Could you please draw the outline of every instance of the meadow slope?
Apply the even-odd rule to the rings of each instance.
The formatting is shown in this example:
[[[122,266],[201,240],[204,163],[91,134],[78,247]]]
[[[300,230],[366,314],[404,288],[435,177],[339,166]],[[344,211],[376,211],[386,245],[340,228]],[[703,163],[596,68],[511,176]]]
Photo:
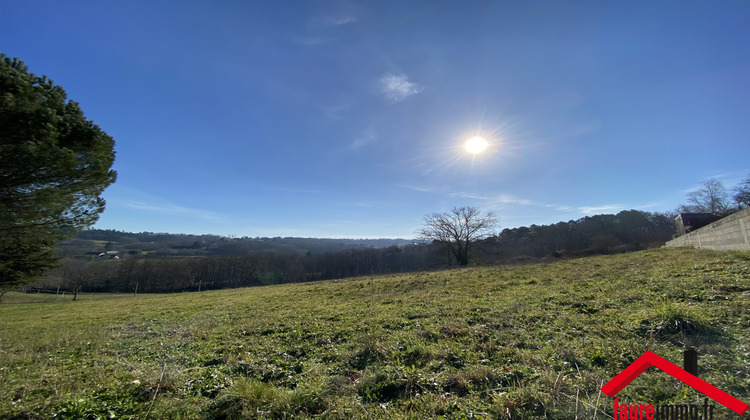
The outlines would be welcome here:
[[[500,266],[172,295],[84,296],[77,302],[40,295],[7,294],[0,306],[0,418],[270,418],[312,417],[331,418],[612,418],[612,399],[600,393],[598,388],[648,349],[681,366],[683,348],[694,345],[699,351],[699,376],[745,402],[750,402],[750,253],[726,253],[685,249],[658,249],[639,252],[527,265]],[[646,403],[702,403],[702,396],[653,367],[617,395],[623,401]],[[715,418],[731,417],[722,406]]]

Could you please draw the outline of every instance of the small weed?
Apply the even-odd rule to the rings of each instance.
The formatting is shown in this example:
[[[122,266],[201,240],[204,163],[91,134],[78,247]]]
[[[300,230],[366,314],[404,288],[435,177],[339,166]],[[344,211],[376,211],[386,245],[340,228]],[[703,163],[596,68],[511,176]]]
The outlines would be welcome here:
[[[407,393],[407,386],[406,377],[403,372],[392,368],[390,369],[385,369],[374,372],[367,372],[357,386],[357,393],[364,401],[371,402],[386,402],[398,399]]]
[[[652,309],[650,316],[641,322],[641,332],[648,334],[666,338],[678,335],[709,335],[717,333],[716,329],[712,326],[708,317],[705,312],[697,310],[695,307],[682,303],[668,301],[656,303]]]
[[[103,389],[86,396],[72,397],[61,401],[54,407],[52,417],[63,419],[95,419],[104,418],[135,419],[142,412],[144,405],[150,398],[150,392],[142,387],[132,384],[124,389]]]
[[[212,412],[214,418],[220,418],[235,419],[253,417],[264,412],[269,412],[272,405],[278,398],[280,394],[279,390],[270,384],[261,382],[250,378],[243,377],[238,379],[229,387],[221,392],[215,402],[215,406]]]
[[[202,376],[192,379],[187,380],[181,389],[201,396],[212,398],[216,397],[229,383],[230,379],[225,375],[217,371],[211,370],[205,370]]]
[[[523,389],[506,393],[495,398],[495,401],[490,408],[490,412],[495,418],[504,419],[533,419],[542,417],[546,417],[547,411],[545,405],[545,397],[536,391],[529,389]]]
[[[501,375],[492,368],[480,366],[466,371],[462,371],[448,377],[444,386],[445,391],[461,396],[467,395],[470,393],[478,393],[484,396],[491,389],[510,384],[510,382],[515,382],[517,378],[513,378],[513,375]]]
[[[411,365],[421,366],[425,365],[433,359],[432,351],[426,346],[418,342],[408,341],[407,342],[399,344],[396,357],[398,362],[407,366],[413,366]]]
[[[362,339],[361,343],[356,351],[352,355],[349,361],[349,364],[356,369],[363,369],[384,359],[386,355],[386,349],[378,339],[373,336],[369,335]]]
[[[592,366],[601,367],[606,366],[608,361],[608,356],[606,352],[598,350],[592,350],[587,354],[587,358]]]

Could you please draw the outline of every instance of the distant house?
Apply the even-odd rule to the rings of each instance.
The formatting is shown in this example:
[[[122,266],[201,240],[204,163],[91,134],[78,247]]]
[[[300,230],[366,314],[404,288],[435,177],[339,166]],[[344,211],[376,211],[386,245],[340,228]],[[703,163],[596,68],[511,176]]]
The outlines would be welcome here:
[[[681,236],[700,228],[720,219],[721,218],[711,213],[680,213],[675,219],[678,236]]]
[[[108,251],[100,253],[97,257],[100,259],[120,259],[119,255],[119,251]]]

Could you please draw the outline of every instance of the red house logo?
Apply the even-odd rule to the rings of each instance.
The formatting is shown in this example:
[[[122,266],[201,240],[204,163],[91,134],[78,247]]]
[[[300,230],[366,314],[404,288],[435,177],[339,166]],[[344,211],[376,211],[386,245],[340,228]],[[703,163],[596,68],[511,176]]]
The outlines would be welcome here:
[[[745,403],[683,369],[650,351],[647,351],[601,388],[602,392],[606,395],[613,397],[626,386],[650,367],[654,366],[658,368],[696,390],[733,411],[741,415],[748,411],[750,405]]]

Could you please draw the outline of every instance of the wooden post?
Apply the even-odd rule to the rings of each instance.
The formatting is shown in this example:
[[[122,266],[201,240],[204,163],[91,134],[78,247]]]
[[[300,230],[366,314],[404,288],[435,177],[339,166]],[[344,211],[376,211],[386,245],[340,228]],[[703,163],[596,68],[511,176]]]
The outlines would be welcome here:
[[[684,351],[684,370],[693,375],[698,377],[697,352],[695,349],[688,349]]]

